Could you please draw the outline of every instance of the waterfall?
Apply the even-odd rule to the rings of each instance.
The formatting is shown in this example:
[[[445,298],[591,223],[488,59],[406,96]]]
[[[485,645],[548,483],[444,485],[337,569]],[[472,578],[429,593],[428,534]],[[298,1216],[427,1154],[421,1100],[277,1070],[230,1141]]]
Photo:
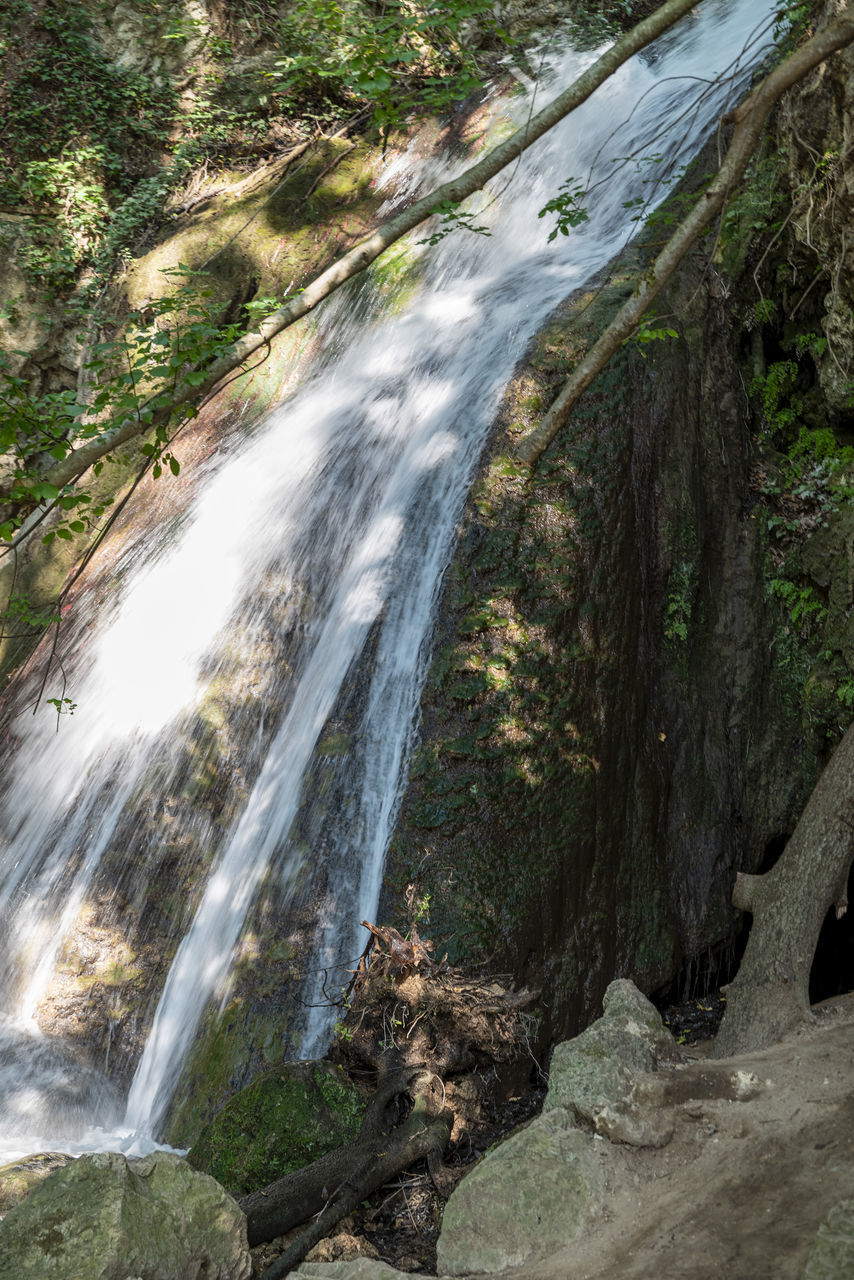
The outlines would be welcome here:
[[[311,1010],[291,1051],[317,1053],[330,1033],[317,973],[360,952],[358,921],[375,912],[429,649],[431,621],[462,505],[504,387],[530,339],[558,303],[601,271],[633,234],[637,202],[654,208],[726,109],[738,99],[769,34],[775,5],[766,0],[704,0],[690,19],[621,69],[594,97],[471,201],[473,220],[488,236],[458,230],[430,249],[413,236],[406,250],[406,303],[384,309],[362,284],[338,295],[323,314],[321,352],[294,393],[245,438],[202,465],[195,502],[154,540],[116,551],[110,598],[79,602],[64,660],[76,713],[56,728],[47,714],[15,719],[0,822],[0,1160],[29,1150],[140,1149],[155,1139],[205,1011],[224,998],[252,904],[272,884],[279,901],[312,901],[317,915],[305,999]],[[183,930],[124,1110],[111,1085],[38,1029],[34,1018],[92,896],[107,893],[109,863],[121,864],[125,896],[144,910],[144,883],[185,848],[203,849],[210,867],[204,883],[187,871],[187,905],[157,907]],[[539,211],[569,177],[590,190],[587,222],[551,243]],[[592,55],[548,48],[533,109],[539,109],[589,63]],[[384,179],[393,193],[427,189],[462,165],[450,159],[417,170],[404,158],[391,163]],[[313,772],[320,758],[334,760],[326,820],[315,806]],[[227,753],[234,774],[225,798],[194,806],[193,795],[222,785]],[[522,94],[495,107],[519,125],[532,107]]]

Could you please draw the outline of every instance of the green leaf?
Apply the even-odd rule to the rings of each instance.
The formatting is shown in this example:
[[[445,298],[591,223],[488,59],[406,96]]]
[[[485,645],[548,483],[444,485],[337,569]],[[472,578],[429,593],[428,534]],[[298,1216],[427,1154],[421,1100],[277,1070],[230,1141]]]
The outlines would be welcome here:
[[[40,481],[33,485],[30,490],[30,495],[37,500],[52,502],[59,496],[59,489],[55,486],[44,481]]]

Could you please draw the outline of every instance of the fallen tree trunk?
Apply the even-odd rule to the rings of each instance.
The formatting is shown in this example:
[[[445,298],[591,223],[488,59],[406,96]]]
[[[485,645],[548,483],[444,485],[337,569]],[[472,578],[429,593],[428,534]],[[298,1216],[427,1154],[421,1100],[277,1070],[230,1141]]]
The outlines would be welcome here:
[[[766,1047],[810,1020],[809,977],[821,926],[831,905],[836,904],[837,917],[847,910],[847,882],[854,852],[854,728],[852,724],[821,776],[792,836],[774,867],[763,876],[739,874],[733,893],[733,905],[754,915],[744,959],[727,994],[726,1012],[715,1043],[715,1056],[724,1057]]]
[[[369,1106],[358,1139],[239,1201],[247,1217],[249,1247],[271,1240],[305,1221],[309,1224],[263,1274],[262,1280],[276,1280],[302,1261],[312,1247],[331,1232],[338,1221],[354,1210],[369,1194],[420,1158],[439,1158],[448,1142],[454,1115],[443,1107],[444,1089],[438,1077],[426,1069],[412,1069],[397,1075],[380,1086]],[[413,1097],[411,1112],[397,1122],[402,1097]]]

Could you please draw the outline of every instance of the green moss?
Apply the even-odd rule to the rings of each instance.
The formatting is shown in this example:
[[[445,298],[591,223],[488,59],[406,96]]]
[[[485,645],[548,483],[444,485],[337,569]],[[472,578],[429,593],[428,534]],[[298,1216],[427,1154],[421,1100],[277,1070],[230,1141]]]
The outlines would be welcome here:
[[[388,249],[371,266],[366,274],[370,285],[377,293],[383,304],[383,310],[391,314],[397,314],[403,311],[417,292],[421,280],[423,257],[420,251],[406,240]]]
[[[241,1069],[249,1056],[253,1030],[260,1036],[254,1043],[263,1043],[269,1031],[250,1022],[248,1028],[241,1018],[241,1011],[231,1003],[220,1018],[208,1017],[183,1073],[176,1095],[179,1101],[170,1116],[166,1133],[167,1141],[178,1148],[193,1143],[214,1110],[234,1092],[234,1079],[239,1080]]]
[[[296,1170],[358,1135],[365,1109],[365,1102],[340,1068],[322,1063],[290,1063],[259,1079],[235,1096],[203,1131],[187,1157],[192,1167],[211,1174],[234,1195],[244,1195]]]

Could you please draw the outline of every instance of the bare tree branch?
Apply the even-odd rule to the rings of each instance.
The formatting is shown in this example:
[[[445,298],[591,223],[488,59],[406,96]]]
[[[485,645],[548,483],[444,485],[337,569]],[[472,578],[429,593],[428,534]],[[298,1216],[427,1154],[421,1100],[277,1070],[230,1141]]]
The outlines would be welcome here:
[[[840,17],[816,34],[762,80],[728,118],[735,126],[732,141],[717,175],[688,215],[680,224],[645,275],[638,280],[635,291],[571,375],[539,425],[521,441],[517,452],[523,462],[533,465],[554,438],[580,397],[627,338],[631,336],[649,307],[694,243],[723,207],[731,192],[744,175],[770,111],[782,94],[833,53],[854,40],[854,5],[849,5]]]

